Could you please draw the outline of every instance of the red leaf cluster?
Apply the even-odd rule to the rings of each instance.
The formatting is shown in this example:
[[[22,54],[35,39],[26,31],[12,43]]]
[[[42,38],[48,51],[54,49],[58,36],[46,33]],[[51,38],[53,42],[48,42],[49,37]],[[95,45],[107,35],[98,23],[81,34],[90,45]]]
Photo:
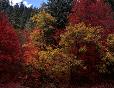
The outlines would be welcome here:
[[[7,17],[2,13],[0,13],[0,54],[3,55],[10,55],[11,58],[12,56],[12,60],[13,62],[19,59],[20,57],[20,45],[18,37],[15,32],[13,28],[8,21]],[[1,58],[0,60],[1,62]]]
[[[107,29],[114,29],[114,23],[112,10],[108,4],[107,6],[106,2],[105,4],[103,0],[74,0],[74,4],[70,14],[69,17],[69,22],[72,24],[76,24],[81,22],[85,22],[87,24],[91,24],[93,26],[101,26]]]
[[[15,69],[13,68],[15,68],[17,63],[19,63],[21,54],[20,52],[21,48],[20,50],[20,45],[18,37],[15,32],[13,28],[9,22],[7,16],[4,16],[6,15],[2,12],[0,12],[0,74],[4,73],[5,72],[8,74],[12,73]]]

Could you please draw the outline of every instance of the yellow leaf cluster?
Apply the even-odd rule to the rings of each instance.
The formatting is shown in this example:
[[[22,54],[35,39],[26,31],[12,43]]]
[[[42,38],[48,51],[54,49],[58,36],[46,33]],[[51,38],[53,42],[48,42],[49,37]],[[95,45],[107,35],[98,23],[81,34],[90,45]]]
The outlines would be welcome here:
[[[84,46],[80,48],[79,51],[81,53],[85,53],[87,51],[86,46]]]
[[[114,34],[109,34],[107,38],[107,42],[106,40],[107,44],[107,46],[102,46],[104,50],[105,48],[105,51],[103,52],[101,52],[102,60],[101,58],[102,62],[98,65],[99,72],[102,73],[112,73],[108,70],[107,66],[111,66],[109,65],[114,64]]]
[[[46,51],[40,51],[38,54],[39,58],[36,59],[38,60],[37,63],[35,67],[45,68],[45,70],[47,73],[52,75],[52,74],[57,76],[57,75],[61,76],[58,74],[65,73],[63,74],[70,72],[67,70],[71,70],[68,68],[70,67],[71,57],[70,57],[61,50],[63,49],[56,48],[58,49],[53,49]]]
[[[49,26],[55,21],[54,16],[53,18],[50,14],[43,10],[44,11],[40,11],[37,15],[36,13],[32,18],[32,20],[35,24],[36,22],[36,28],[40,28],[43,29],[48,26]]]
[[[106,52],[106,57],[110,60],[108,61],[114,62],[114,34],[109,34],[107,38],[107,43],[108,45],[107,49],[108,47],[108,52]]]
[[[63,45],[68,47],[69,46],[75,45],[77,43],[84,42],[88,42],[92,41],[96,42],[100,37],[99,35],[101,28],[99,27],[90,27],[92,26],[87,27],[84,23],[78,23],[80,24],[76,24],[75,26],[70,25],[65,29],[67,29],[67,33],[66,31],[65,33],[61,35],[61,38],[60,45]]]
[[[114,45],[114,34],[110,34],[107,39],[107,41],[110,45]]]

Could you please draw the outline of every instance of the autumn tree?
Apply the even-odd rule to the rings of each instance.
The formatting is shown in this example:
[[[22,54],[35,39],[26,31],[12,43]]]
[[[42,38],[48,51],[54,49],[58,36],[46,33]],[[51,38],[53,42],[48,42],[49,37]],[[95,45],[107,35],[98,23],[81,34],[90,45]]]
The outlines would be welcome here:
[[[114,28],[114,24],[113,26],[114,22],[113,17],[112,10],[108,4],[104,3],[104,1],[102,0],[83,0],[77,1],[79,0],[74,0],[74,2],[71,13],[70,14],[69,19],[70,23],[74,24],[82,22],[85,22],[86,24],[90,24],[94,26],[101,26],[105,28],[106,29],[112,29]]]
[[[0,12],[0,73],[1,77],[0,78],[0,82],[11,81],[12,79],[12,82],[14,77],[15,79],[15,75],[18,73],[19,67],[18,67],[21,61],[21,52],[20,52],[21,50],[19,41],[18,37],[15,32],[13,28],[9,22],[8,19],[3,12]]]

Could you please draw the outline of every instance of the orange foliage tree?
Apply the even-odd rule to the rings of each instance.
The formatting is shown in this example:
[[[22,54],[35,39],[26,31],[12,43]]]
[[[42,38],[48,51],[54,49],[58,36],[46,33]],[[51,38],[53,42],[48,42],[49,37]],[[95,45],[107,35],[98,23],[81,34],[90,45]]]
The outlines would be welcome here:
[[[112,73],[109,71],[110,64],[112,67],[110,68],[113,68],[113,65],[111,64],[114,64],[112,58],[113,60],[113,55],[111,51],[107,47],[107,43],[108,45],[109,41],[107,41],[108,36],[110,36],[110,34],[114,33],[114,25],[113,14],[111,9],[110,6],[105,3],[104,4],[104,0],[74,0],[74,3],[71,12],[69,16],[69,20],[70,24],[75,26],[77,24],[81,22],[83,22],[87,25],[86,26],[91,28],[88,30],[87,34],[88,33],[92,30],[91,29],[93,27],[100,26],[102,29],[99,34],[98,36],[97,34],[95,38],[91,38],[93,39],[98,38],[96,37],[100,36],[100,38],[97,42],[97,40],[93,40],[91,41],[95,43],[87,43],[86,47],[85,45],[84,47],[85,43],[83,39],[78,40],[80,41],[76,41],[77,39],[78,37],[80,38],[81,38],[81,34],[84,35],[83,31],[87,29],[81,30],[80,31],[79,35],[77,38],[73,39],[77,42],[74,43],[74,44],[79,42],[82,41],[78,46],[78,48],[75,44],[71,50],[74,54],[74,51],[76,56],[80,55],[78,57],[84,60],[88,63],[89,63],[87,67],[89,68],[87,69],[89,72],[93,72],[91,74],[94,74],[95,68],[97,68],[99,69],[98,73]],[[80,53],[77,54],[77,48],[82,51],[85,50],[87,50],[87,53],[82,55],[78,54]],[[74,38],[74,37],[71,38],[65,38],[68,39],[68,40]],[[98,51],[96,51],[96,47],[97,48],[100,50]],[[81,26],[80,25],[80,29],[83,29]],[[99,65],[94,64],[96,63],[99,63]],[[94,71],[91,69],[93,66]],[[89,74],[87,71],[88,75],[90,75]],[[91,27],[90,26],[90,25],[93,26]],[[75,31],[77,30],[78,32],[77,28]],[[114,39],[110,38],[112,39],[111,41]],[[73,27],[72,29],[74,29]],[[89,37],[91,37],[90,35]],[[99,48],[97,47],[99,46]],[[107,67],[108,65],[109,67]],[[92,75],[91,77],[93,77]],[[94,33],[95,35],[95,32]]]

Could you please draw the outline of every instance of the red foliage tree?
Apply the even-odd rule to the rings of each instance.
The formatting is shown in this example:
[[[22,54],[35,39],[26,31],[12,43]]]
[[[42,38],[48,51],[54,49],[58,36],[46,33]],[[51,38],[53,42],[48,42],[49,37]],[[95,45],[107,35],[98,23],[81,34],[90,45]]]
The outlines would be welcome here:
[[[111,10],[110,6],[103,2],[105,1],[102,0],[74,0],[74,4],[72,9],[71,12],[70,16],[69,17],[69,22],[73,24],[76,24],[81,22],[85,22],[87,24],[91,24],[93,26],[101,26],[107,29],[114,29],[114,22],[112,12],[112,8]]]
[[[18,37],[15,32],[13,28],[9,22],[7,16],[4,16],[6,15],[2,12],[0,12],[0,74],[1,78],[0,76],[0,81],[4,81],[4,79],[9,80],[9,79],[12,75],[13,77],[16,72],[17,74],[16,70],[17,72],[16,68],[17,70],[16,66],[17,67],[20,60],[20,54],[21,56],[20,50],[20,46],[19,42]]]
[[[101,26],[103,28],[100,33],[101,38],[100,38],[98,42],[101,43],[101,44],[103,47],[107,47],[107,36],[110,34],[114,33],[114,25],[113,14],[111,9],[109,5],[104,2],[104,0],[74,0],[74,2],[71,12],[69,16],[69,23],[74,25],[79,23],[82,22],[84,22],[89,28],[89,25],[94,26]],[[97,75],[94,77],[90,75],[96,75],[93,73],[97,73],[96,69],[95,71],[95,67],[96,65],[95,64],[100,61],[101,57],[99,52],[97,51],[96,50],[96,45],[94,44],[88,44],[86,45],[87,49],[87,53],[84,54],[79,56],[82,60],[83,59],[86,63],[87,61],[87,69],[88,67],[87,72],[88,76],[90,76],[90,79],[96,78]],[[74,48],[75,46],[72,48],[72,52],[73,50],[75,53],[77,48]],[[81,42],[81,44],[79,44],[78,48],[85,43]],[[100,49],[103,51],[101,52],[106,52],[105,49],[106,48]],[[74,78],[75,78],[75,76],[71,77]],[[79,71],[82,72],[83,74],[83,71]],[[84,72],[86,73],[85,70]],[[79,55],[78,53],[77,55]],[[74,74],[74,71],[73,72]]]

